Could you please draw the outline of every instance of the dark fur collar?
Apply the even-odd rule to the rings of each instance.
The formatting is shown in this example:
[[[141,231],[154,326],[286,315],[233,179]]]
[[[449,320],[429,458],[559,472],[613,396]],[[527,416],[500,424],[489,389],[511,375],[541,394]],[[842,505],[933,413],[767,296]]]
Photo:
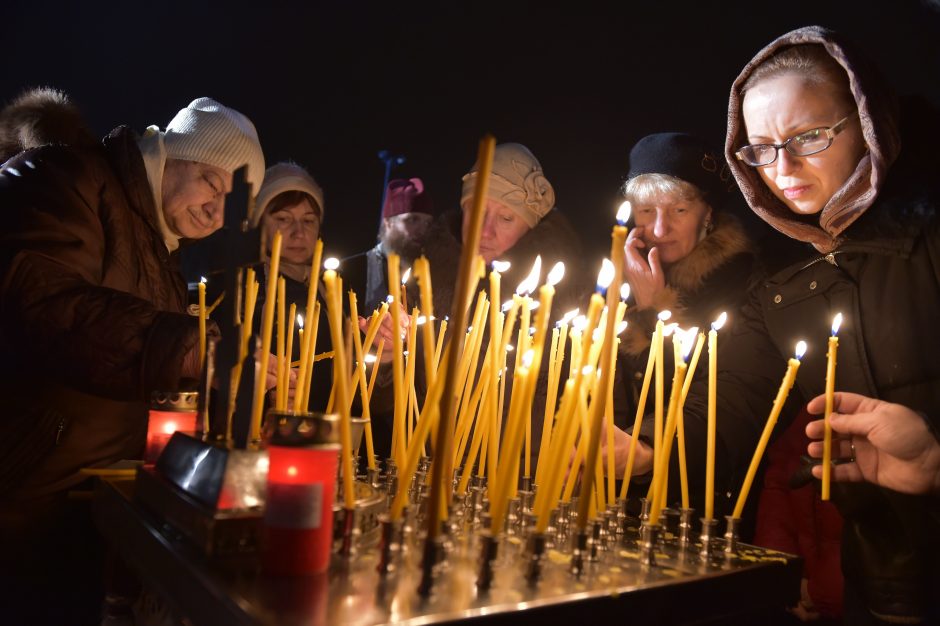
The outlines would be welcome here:
[[[681,292],[694,292],[700,288],[709,274],[729,261],[732,257],[750,250],[750,242],[738,220],[730,214],[718,213],[715,229],[696,245],[690,254],[666,270],[666,283]]]

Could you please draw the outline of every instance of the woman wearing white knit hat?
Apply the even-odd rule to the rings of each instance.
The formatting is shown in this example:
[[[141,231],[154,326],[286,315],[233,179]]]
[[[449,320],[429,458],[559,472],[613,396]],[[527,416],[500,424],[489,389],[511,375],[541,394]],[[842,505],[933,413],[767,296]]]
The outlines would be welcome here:
[[[173,252],[182,238],[201,239],[221,226],[225,193],[231,190],[233,172],[247,164],[248,181],[258,190],[265,164],[255,128],[245,116],[208,98],[198,98],[180,111],[162,132],[153,126],[142,138],[126,127],[117,127],[102,141],[62,142],[58,136],[36,138],[35,130],[58,128],[40,122],[63,113],[49,102],[20,124],[18,135],[35,141],[0,167],[0,206],[8,216],[0,249],[0,362],[0,392],[8,399],[0,425],[0,569],[16,582],[0,590],[4,619],[11,623],[89,623],[101,621],[103,545],[93,530],[88,504],[70,499],[67,494],[85,480],[82,467],[105,467],[117,461],[142,457],[151,391],[185,390],[199,376],[199,320],[186,312],[187,291]]]

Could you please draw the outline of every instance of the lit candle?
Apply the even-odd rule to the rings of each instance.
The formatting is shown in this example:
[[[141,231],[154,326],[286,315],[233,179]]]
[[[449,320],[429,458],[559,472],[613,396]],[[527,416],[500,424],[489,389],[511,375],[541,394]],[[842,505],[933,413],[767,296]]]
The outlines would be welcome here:
[[[286,410],[289,397],[289,387],[291,363],[293,356],[293,338],[294,324],[297,316],[296,311],[296,303],[291,303],[288,315],[288,319],[284,363],[284,385],[282,395],[279,399],[279,405],[278,410]]]
[[[680,484],[681,494],[681,507],[689,509],[689,491],[684,430],[684,412],[683,408],[690,389],[705,340],[705,333],[698,333],[698,337],[696,342],[685,378],[677,411],[677,441],[679,457]],[[699,330],[695,327],[686,332],[686,338],[694,336]]]
[[[530,295],[537,287],[541,273],[541,256],[537,254],[533,267],[528,276],[518,288],[517,292],[522,298],[522,312],[520,320],[519,337],[519,351],[516,355],[522,355],[528,352],[530,340],[529,335],[530,314],[532,301]],[[525,411],[522,416],[525,421],[524,442],[524,476],[528,478],[531,474],[531,411]],[[541,293],[543,300],[540,300],[540,309],[546,296],[549,307],[555,290],[552,285],[545,284]],[[539,314],[544,320],[547,328],[546,311],[540,310]],[[541,350],[537,355],[539,359],[535,366],[541,365]],[[560,264],[560,276],[564,275],[564,265]],[[513,384],[513,396],[517,385]],[[510,491],[515,492],[515,487]]]
[[[603,302],[603,296],[607,296],[608,312],[608,320],[605,330],[604,342],[600,355],[601,362],[604,366],[599,383],[599,389],[605,390],[609,383],[611,372],[607,364],[614,341],[615,324],[613,319],[618,301],[624,250],[623,248],[627,230],[624,224],[629,215],[630,203],[624,203],[617,215],[617,224],[612,231],[612,260],[604,260],[598,287],[592,297],[591,305]],[[591,497],[598,459],[604,407],[606,401],[602,394],[596,394],[590,407],[589,430],[585,430],[584,436],[588,436],[586,470],[582,478],[582,487],[579,498],[578,519],[579,531],[583,531],[586,527],[590,511]],[[589,328],[590,333],[585,338],[591,338],[594,328]]]
[[[304,316],[298,313],[296,318],[298,329],[298,341],[300,348],[300,356],[298,373],[294,399],[293,398],[292,409],[295,413],[300,411],[302,404],[302,395],[306,374],[308,345],[304,338]]]
[[[309,346],[307,356],[307,368],[303,388],[301,406],[301,411],[306,412],[309,404],[309,400],[314,364],[317,358],[315,354],[318,334],[321,308],[321,303],[315,299],[312,313],[308,312],[308,320],[312,320],[312,325],[308,327],[308,333],[307,342]]]
[[[343,475],[344,503],[347,515],[351,515],[355,507],[355,496],[352,460],[351,423],[348,407],[347,371],[346,367],[342,320],[342,299],[337,275],[335,270],[339,264],[338,260],[331,258],[324,262],[326,269],[322,277],[327,291],[327,311],[334,354],[333,358],[335,387],[337,396],[336,404],[339,408],[342,471]]]
[[[285,327],[286,309],[285,305],[286,293],[286,280],[282,277],[277,277],[277,326],[276,347],[277,369],[275,393],[275,405],[278,410],[283,409],[280,405],[280,400],[285,383],[285,379],[284,381],[286,361],[284,353],[285,345]]]
[[[677,428],[676,424],[679,407],[679,401],[687,369],[685,358],[691,351],[695,334],[682,332],[677,329],[673,335],[673,345],[681,345],[681,355],[676,365],[674,377],[672,384],[660,457],[654,469],[652,496],[652,506],[650,511],[649,524],[654,527],[658,522],[665,501],[667,488],[667,475],[672,442]]]
[[[708,338],[709,365],[708,380],[707,429],[705,493],[705,510],[704,519],[712,521],[714,514],[714,486],[715,464],[717,387],[717,332],[725,323],[728,315],[724,312],[712,323]]]
[[[407,292],[406,285],[409,280],[411,276],[411,269],[410,267],[405,270],[400,279],[401,287],[400,291],[401,297],[401,301],[403,310],[407,313],[408,309]]]
[[[672,316],[669,310],[659,312],[651,347],[655,355],[655,384],[654,407],[654,468],[657,464],[662,451],[663,415],[664,403],[664,359],[663,352],[664,322]]]
[[[405,390],[407,394],[406,403],[406,412],[405,446],[407,447],[413,428],[413,419],[414,415],[410,408],[411,404],[416,397],[415,384],[415,366],[417,359],[416,348],[417,328],[417,324],[410,324],[407,333],[407,360],[405,374]],[[414,320],[417,316],[418,310],[414,308],[412,318]]]
[[[206,278],[202,277],[197,287],[198,291],[198,304],[199,312],[198,319],[199,341],[199,361],[200,373],[204,369],[207,348],[206,327],[207,318],[206,301]]]
[[[276,278],[278,274],[282,242],[282,234],[277,230],[273,238],[269,269],[269,278],[266,288],[266,295],[263,312],[262,329],[262,340],[257,379],[256,377],[252,409],[252,416],[249,433],[251,441],[260,441],[260,432],[265,390],[266,375],[270,353],[270,347],[273,330],[277,283]]]
[[[832,446],[832,433],[830,419],[834,403],[836,368],[838,344],[838,332],[843,320],[842,313],[838,313],[833,319],[831,329],[831,335],[828,341],[827,368],[825,392],[824,433],[824,450],[822,466],[822,480],[821,499],[827,502],[830,498],[830,494],[832,458],[831,452]]]
[[[787,370],[782,382],[761,436],[757,445],[739,495],[733,514],[734,518],[739,519],[743,511],[744,505],[761,460],[780,412],[795,381],[801,358],[805,353],[807,347],[805,341],[800,341],[796,347],[794,358],[789,359]]]

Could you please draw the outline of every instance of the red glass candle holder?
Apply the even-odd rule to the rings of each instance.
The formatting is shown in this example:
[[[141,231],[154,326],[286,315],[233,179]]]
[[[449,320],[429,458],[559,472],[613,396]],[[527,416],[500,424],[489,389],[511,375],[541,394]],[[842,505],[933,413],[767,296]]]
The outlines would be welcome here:
[[[151,397],[146,444],[144,455],[144,464],[154,464],[174,432],[193,432],[197,429],[197,413],[198,392],[154,392]]]
[[[268,446],[269,462],[263,536],[262,566],[267,573],[279,575],[302,575],[323,572],[328,568],[332,544],[333,504],[338,466],[339,445],[335,443],[336,435],[331,423],[313,414],[306,414],[302,416],[274,415],[269,413],[267,421],[273,432]]]

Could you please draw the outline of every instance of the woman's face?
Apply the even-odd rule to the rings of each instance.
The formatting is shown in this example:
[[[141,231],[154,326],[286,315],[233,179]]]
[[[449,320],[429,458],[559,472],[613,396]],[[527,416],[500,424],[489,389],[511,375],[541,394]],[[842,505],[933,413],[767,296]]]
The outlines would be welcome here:
[[[283,239],[282,243],[281,258],[290,263],[297,264],[310,263],[319,233],[320,221],[319,216],[308,200],[305,199],[299,203],[285,207],[275,212],[266,212],[263,217],[263,226],[267,249],[271,249],[275,232],[280,231]]]
[[[702,198],[686,199],[674,194],[661,194],[652,202],[641,204],[634,204],[633,213],[636,226],[635,233],[646,245],[646,251],[655,246],[659,250],[660,260],[665,265],[674,263],[686,257],[698,243],[704,230],[706,220],[711,216],[711,208]]]
[[[797,74],[785,74],[759,83],[745,94],[742,110],[749,143],[781,143],[799,133],[821,127],[831,127],[853,110],[839,98],[834,87],[826,84],[813,84]],[[784,149],[779,149],[776,161],[767,166],[757,168],[761,177],[773,194],[795,213],[806,215],[819,213],[833,195],[852,174],[866,149],[857,115],[847,123],[847,127],[833,139],[831,146],[824,151],[805,157],[794,156]]]
[[[511,249],[524,234],[529,231],[529,227],[516,213],[500,202],[487,198],[478,251],[487,264],[499,259],[506,252]],[[470,210],[463,210],[462,235],[465,241],[468,237],[468,232],[470,225]]]

